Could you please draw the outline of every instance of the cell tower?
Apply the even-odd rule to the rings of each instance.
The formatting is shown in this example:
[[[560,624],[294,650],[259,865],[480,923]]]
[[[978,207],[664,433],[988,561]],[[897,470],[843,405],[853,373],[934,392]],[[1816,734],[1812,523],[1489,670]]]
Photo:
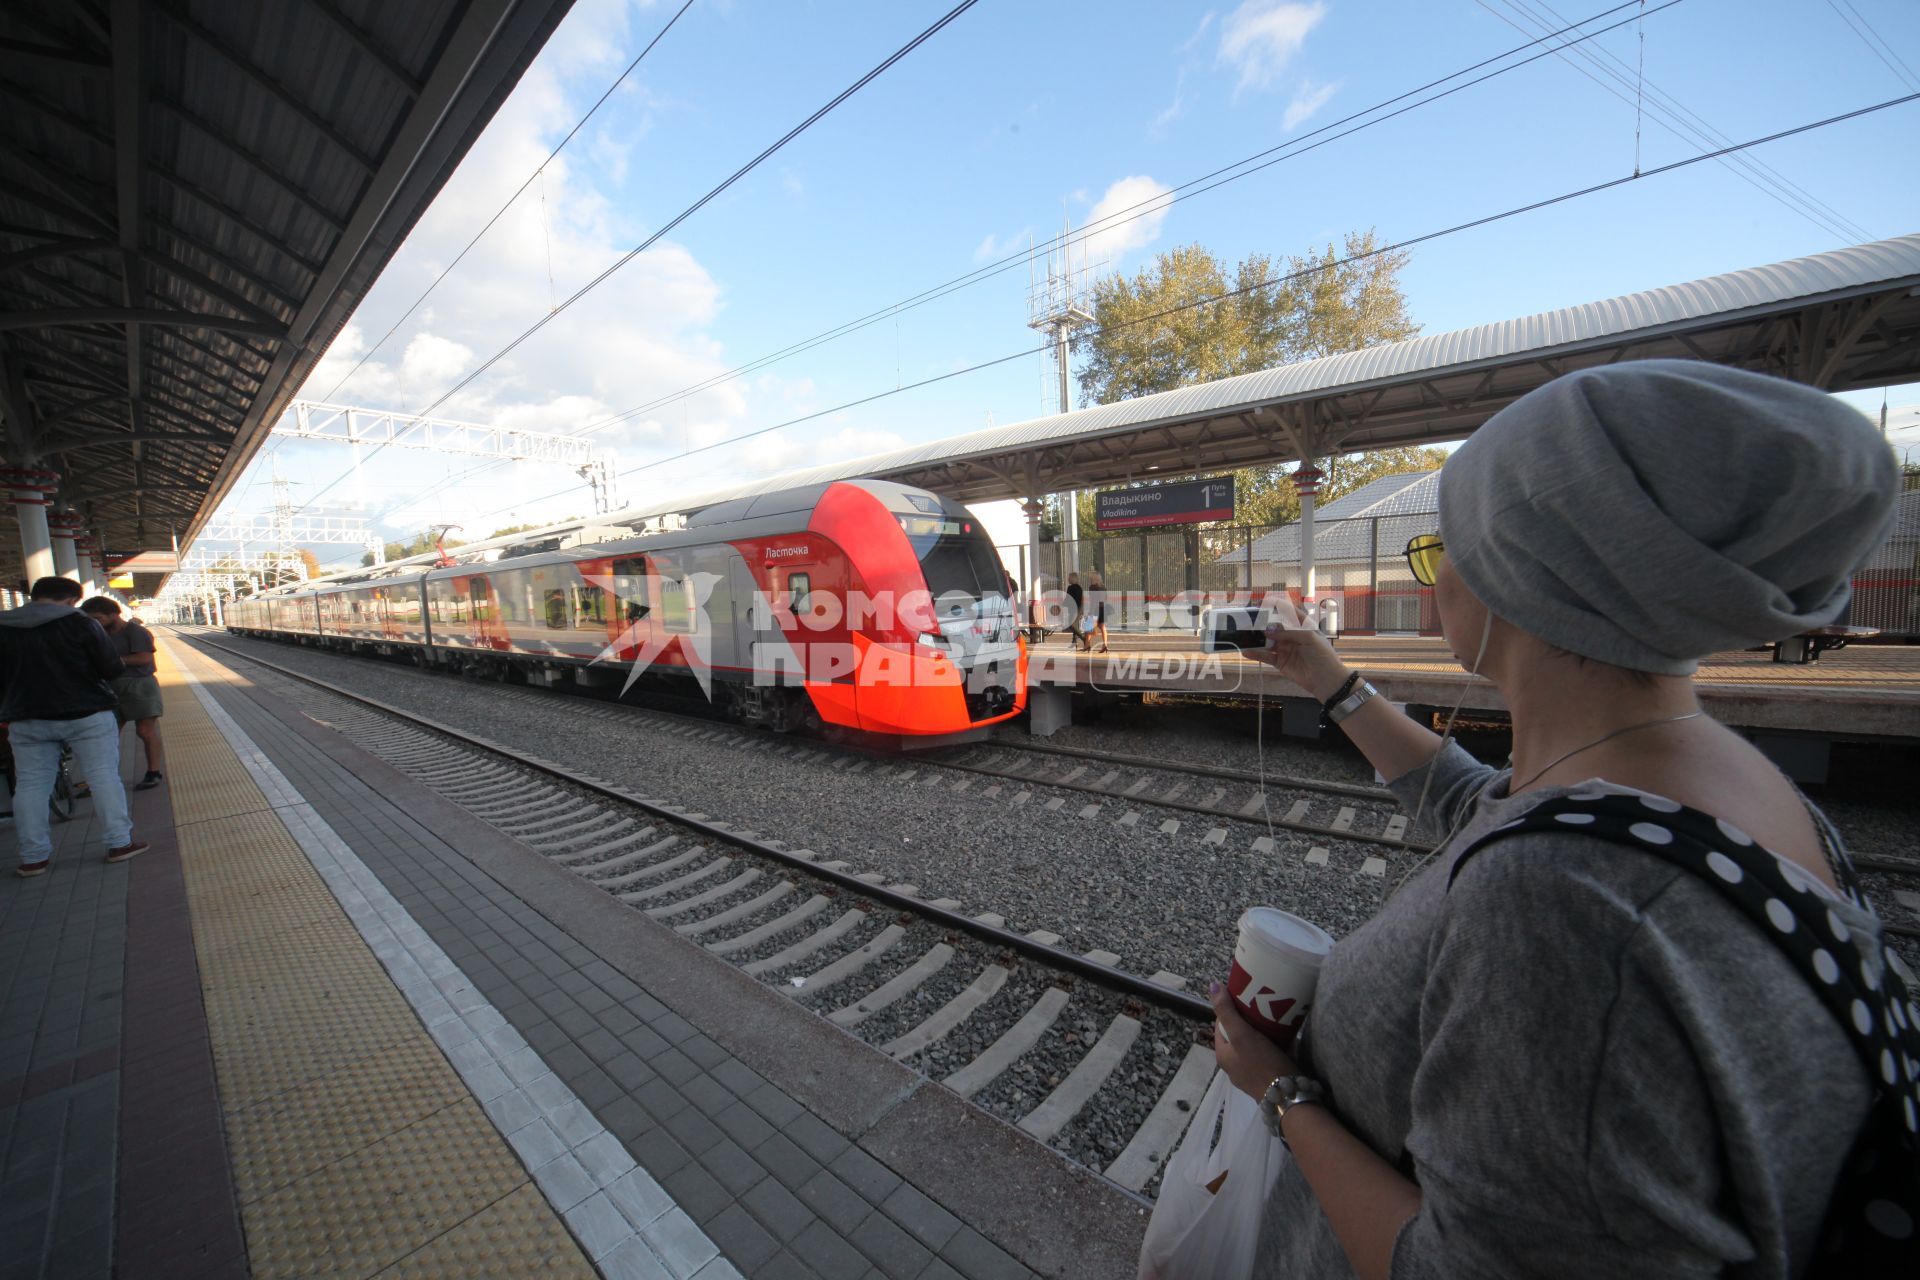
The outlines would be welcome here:
[[[1040,274],[1038,258],[1030,249],[1028,327],[1051,336],[1057,368],[1059,413],[1071,412],[1070,338],[1074,330],[1094,322],[1091,306],[1094,282],[1107,271],[1107,260],[1089,264],[1085,234],[1076,242],[1068,222],[1061,236],[1045,256],[1044,279]],[[1062,536],[1069,545],[1073,568],[1078,569],[1078,513],[1077,492],[1070,490],[1062,495]]]

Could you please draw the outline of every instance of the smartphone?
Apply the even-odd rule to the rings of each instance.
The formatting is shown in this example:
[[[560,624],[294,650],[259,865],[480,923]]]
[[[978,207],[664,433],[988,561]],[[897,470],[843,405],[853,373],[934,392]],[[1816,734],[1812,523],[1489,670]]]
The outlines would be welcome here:
[[[1235,606],[1209,609],[1203,623],[1203,651],[1214,652],[1259,650],[1271,647],[1267,632],[1270,625],[1279,621],[1268,608]]]

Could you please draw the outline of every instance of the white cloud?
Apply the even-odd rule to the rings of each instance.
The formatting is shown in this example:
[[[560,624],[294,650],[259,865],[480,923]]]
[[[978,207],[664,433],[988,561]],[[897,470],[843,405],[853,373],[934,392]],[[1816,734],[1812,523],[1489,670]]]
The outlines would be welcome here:
[[[629,467],[750,428],[754,404],[779,412],[781,379],[734,382],[679,398],[682,389],[723,373],[731,364],[711,329],[725,302],[722,286],[687,247],[668,240],[643,253],[433,411],[437,416],[554,433],[575,431],[641,405],[647,411],[594,432]],[[652,229],[633,221],[619,189],[632,145],[657,102],[643,92],[614,95],[584,133],[545,169],[429,298],[333,397],[341,402],[411,412],[424,408],[566,297],[611,266]],[[548,155],[649,33],[629,30],[632,0],[577,5],[422,219],[352,323],[345,327],[301,391],[308,398],[325,397]],[[540,498],[577,481],[553,467],[498,468],[419,500],[421,489],[450,475],[449,464],[430,455],[388,451],[368,466],[368,503],[411,523],[427,515],[492,528],[509,520],[489,511],[518,501],[541,511]],[[548,505],[583,510],[584,491]],[[450,471],[459,474],[472,460],[453,458]],[[344,484],[324,498],[331,505],[350,488]],[[323,472],[309,493],[333,477]]]
[[[754,474],[764,474],[858,458],[901,448],[907,442],[899,434],[889,431],[847,426],[828,434],[809,437],[791,432],[776,433],[755,442],[752,451],[729,461],[729,469],[736,468]]]
[[[1211,28],[1216,16],[1215,11],[1209,10],[1201,19],[1193,33],[1175,49],[1175,53],[1184,54],[1192,50],[1204,37]]]
[[[990,232],[973,251],[973,261],[983,263],[998,260],[1025,248],[1030,240],[1031,228],[1024,228],[1003,238]]]
[[[1171,187],[1147,175],[1132,175],[1112,183],[1089,212],[1084,225],[1091,228],[1085,240],[1087,260],[1097,263],[1103,258],[1115,263],[1128,251],[1146,246],[1157,239],[1170,204]],[[1110,216],[1116,218],[1112,223],[1102,223]]]
[[[460,343],[422,331],[407,343],[401,362],[402,373],[408,383],[422,385],[446,383],[454,379],[474,362],[474,350]]]
[[[1177,82],[1173,99],[1169,105],[1156,115],[1147,128],[1149,136],[1157,139],[1164,133],[1165,129],[1182,115],[1185,109],[1184,80],[1184,71]]]
[[[1310,80],[1302,80],[1284,114],[1283,127],[1290,131],[1311,117],[1332,98],[1339,87],[1338,83],[1316,85]]]
[[[1219,61],[1234,66],[1239,72],[1238,89],[1265,88],[1271,84],[1301,48],[1307,36],[1326,14],[1325,0],[1307,4],[1282,0],[1247,0],[1222,23],[1218,55]]]

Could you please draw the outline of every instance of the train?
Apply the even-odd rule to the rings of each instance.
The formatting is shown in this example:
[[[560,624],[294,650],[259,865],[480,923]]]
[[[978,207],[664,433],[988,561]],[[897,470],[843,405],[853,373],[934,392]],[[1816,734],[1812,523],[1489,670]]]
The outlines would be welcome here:
[[[723,716],[776,731],[823,730],[925,741],[970,737],[1026,709],[1027,649],[1016,623],[1013,582],[977,519],[963,506],[930,492],[876,479],[858,478],[729,500],[685,512],[671,529],[604,517],[276,589],[235,600],[225,613],[229,632],[358,653],[409,657],[421,666],[544,686],[698,688]]]

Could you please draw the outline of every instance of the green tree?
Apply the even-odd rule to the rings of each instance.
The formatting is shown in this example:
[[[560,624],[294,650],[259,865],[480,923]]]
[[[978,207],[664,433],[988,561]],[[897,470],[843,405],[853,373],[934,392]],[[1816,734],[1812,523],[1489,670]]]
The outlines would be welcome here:
[[[1397,275],[1411,259],[1406,251],[1380,251],[1374,231],[1347,234],[1342,247],[1290,258],[1278,265],[1266,255],[1254,254],[1231,269],[1203,245],[1185,245],[1161,254],[1131,279],[1117,274],[1097,282],[1093,294],[1094,326],[1073,343],[1083,358],[1078,377],[1083,404],[1107,403],[1292,362],[1409,338],[1419,331],[1407,312]]]
[[[1114,275],[1094,286],[1094,327],[1074,343],[1083,360],[1077,376],[1084,404],[1111,402],[1288,363],[1405,339],[1418,334],[1397,279],[1411,257],[1404,251],[1381,251],[1374,231],[1348,233],[1341,246],[1276,261],[1255,253],[1231,269],[1205,247],[1189,244],[1161,254],[1132,278]],[[1276,466],[1236,470],[1237,524],[1281,524],[1298,518],[1299,502],[1289,469]],[[1321,502],[1331,501],[1380,476],[1431,469],[1445,458],[1439,449],[1399,449],[1326,461]],[[1094,536],[1091,493],[1081,496],[1082,536]]]

